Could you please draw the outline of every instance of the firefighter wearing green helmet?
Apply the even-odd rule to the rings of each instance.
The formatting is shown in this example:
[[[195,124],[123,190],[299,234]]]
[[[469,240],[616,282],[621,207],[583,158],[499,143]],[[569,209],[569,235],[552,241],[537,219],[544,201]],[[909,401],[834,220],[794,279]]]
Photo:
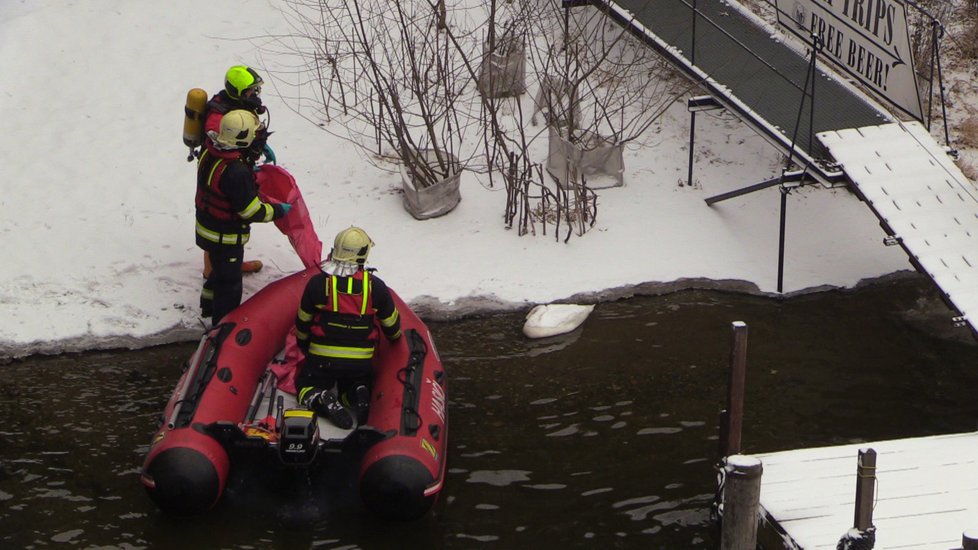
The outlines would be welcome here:
[[[220,122],[219,130],[206,142],[198,161],[196,207],[196,243],[207,255],[211,268],[206,277],[201,294],[201,307],[203,316],[212,317],[214,325],[218,324],[222,317],[240,304],[242,295],[242,275],[241,268],[244,246],[249,240],[251,223],[273,221],[286,215],[291,207],[288,203],[275,204],[263,202],[258,195],[253,161],[246,153],[264,129],[256,113],[241,109],[228,112]]]
[[[332,250],[318,273],[309,280],[302,296],[296,319],[296,339],[305,359],[296,380],[299,401],[342,429],[350,429],[354,423],[354,416],[342,403],[354,408],[359,420],[364,420],[368,405],[373,371],[372,362],[380,331],[392,343],[401,337],[399,313],[388,286],[364,264],[374,243],[362,228],[350,227],[336,234]],[[333,385],[337,385],[337,394],[332,391]]]
[[[233,110],[247,110],[258,116],[267,114],[267,108],[263,105],[261,97],[262,78],[255,70],[245,65],[235,65],[228,69],[225,76],[224,89],[214,95],[206,105],[204,128],[206,139],[213,141],[216,135],[220,130],[220,123],[223,116]],[[251,145],[249,153],[257,159],[259,155],[264,155],[266,162],[275,163],[276,159],[274,153],[266,142],[269,132],[265,131],[262,135],[257,136]]]

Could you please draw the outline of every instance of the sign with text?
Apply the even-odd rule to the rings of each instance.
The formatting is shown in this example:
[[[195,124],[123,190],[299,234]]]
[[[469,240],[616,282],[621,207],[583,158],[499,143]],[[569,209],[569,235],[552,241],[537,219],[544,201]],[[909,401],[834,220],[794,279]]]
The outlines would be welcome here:
[[[811,46],[817,37],[820,52],[862,83],[916,119],[922,121],[923,113],[913,63],[908,30],[905,5],[899,0],[777,0],[778,22]]]

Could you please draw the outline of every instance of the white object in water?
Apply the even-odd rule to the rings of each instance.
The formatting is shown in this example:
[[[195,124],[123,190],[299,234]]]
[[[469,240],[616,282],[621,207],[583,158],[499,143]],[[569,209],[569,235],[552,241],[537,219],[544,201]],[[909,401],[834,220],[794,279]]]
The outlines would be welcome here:
[[[542,338],[571,332],[582,324],[594,308],[595,305],[555,304],[537,305],[527,314],[523,329],[523,333],[530,338]]]

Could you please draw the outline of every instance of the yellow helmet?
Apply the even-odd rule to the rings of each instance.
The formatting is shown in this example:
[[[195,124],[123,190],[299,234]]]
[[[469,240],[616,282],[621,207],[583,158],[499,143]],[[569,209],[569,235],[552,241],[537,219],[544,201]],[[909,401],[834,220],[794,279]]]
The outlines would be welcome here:
[[[369,252],[374,243],[362,228],[352,226],[341,231],[336,235],[333,248],[331,254],[331,259],[337,261],[355,263],[362,265],[366,262]]]
[[[244,65],[237,65],[229,68],[226,74],[225,81],[225,89],[228,95],[234,99],[240,99],[249,91],[254,91],[259,94],[263,81],[256,71]]]
[[[257,115],[250,111],[240,109],[228,112],[221,118],[220,130],[214,140],[218,148],[226,150],[241,149],[249,147],[262,127]]]

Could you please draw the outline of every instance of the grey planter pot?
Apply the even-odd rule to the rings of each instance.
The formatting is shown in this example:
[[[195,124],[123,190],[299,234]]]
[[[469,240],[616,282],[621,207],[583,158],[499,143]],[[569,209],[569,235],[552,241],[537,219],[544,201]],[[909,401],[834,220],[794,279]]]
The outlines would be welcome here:
[[[496,98],[519,96],[525,92],[525,44],[514,39],[503,39],[497,43],[495,52],[485,52],[480,70],[479,81],[479,89],[485,97]],[[487,50],[488,45],[484,45]]]
[[[612,143],[608,139],[592,134],[585,137],[592,145],[587,149],[583,149],[580,144],[571,143],[564,138],[557,129],[552,126],[549,129],[549,150],[547,160],[547,170],[556,177],[562,188],[567,188],[569,180],[580,182],[582,178],[586,180],[589,188],[598,189],[623,186],[623,146],[619,143]]]
[[[403,195],[403,206],[415,219],[422,220],[442,216],[454,209],[461,200],[459,187],[461,171],[457,157],[448,153],[442,153],[449,157],[449,162],[454,168],[452,175],[429,186],[420,188],[416,187],[412,177],[403,164],[400,167]],[[418,152],[429,165],[437,163],[435,152],[431,150],[422,150]]]

